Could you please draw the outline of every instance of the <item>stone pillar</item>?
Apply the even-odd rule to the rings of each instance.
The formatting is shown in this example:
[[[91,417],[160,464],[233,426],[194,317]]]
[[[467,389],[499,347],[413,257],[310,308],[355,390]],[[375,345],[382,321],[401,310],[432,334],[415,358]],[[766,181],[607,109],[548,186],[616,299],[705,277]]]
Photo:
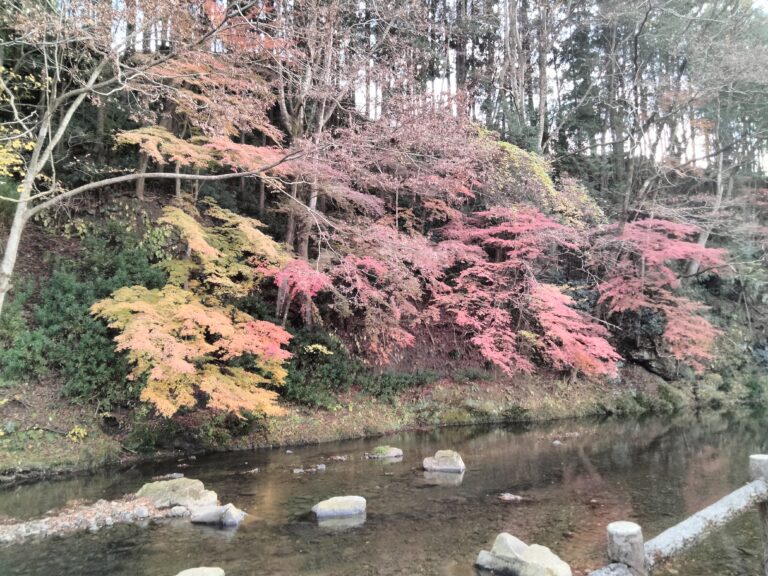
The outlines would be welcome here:
[[[641,527],[637,524],[625,521],[610,523],[607,528],[608,536],[608,559],[613,563],[625,564],[635,576],[648,576],[645,564],[645,555],[643,535]]]
[[[760,523],[762,528],[763,550],[762,576],[768,576],[768,502],[764,501],[758,505],[758,510],[760,518]],[[756,480],[761,479],[768,483],[768,455],[752,455],[750,458],[750,473],[752,480]]]

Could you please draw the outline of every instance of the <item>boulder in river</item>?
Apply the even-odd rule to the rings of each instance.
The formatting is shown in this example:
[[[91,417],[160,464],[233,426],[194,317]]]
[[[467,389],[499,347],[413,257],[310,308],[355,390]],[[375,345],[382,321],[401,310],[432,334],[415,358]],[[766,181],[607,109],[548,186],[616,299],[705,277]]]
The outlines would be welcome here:
[[[386,445],[377,447],[370,453],[366,453],[366,458],[378,460],[388,460],[401,459],[403,456],[403,451],[399,448]]]
[[[461,457],[457,452],[450,450],[441,450],[436,452],[435,457],[428,457],[423,460],[423,466],[426,471],[430,472],[463,473],[466,467]]]
[[[225,576],[225,573],[223,569],[216,567],[199,567],[195,568],[188,569],[178,573],[176,576]]]
[[[200,507],[193,510],[190,519],[191,523],[214,525],[226,527],[237,527],[246,518],[246,513],[230,503],[223,506],[210,506]]]
[[[365,498],[358,496],[339,496],[325,500],[315,505],[312,509],[318,519],[356,516],[365,514],[366,508],[366,502]]]
[[[191,509],[200,507],[218,505],[218,498],[216,492],[205,489],[203,483],[199,480],[187,478],[176,479],[147,483],[136,493],[137,497],[149,499],[157,508],[170,508],[176,506],[185,506]]]
[[[537,544],[527,545],[517,538],[507,533],[500,533],[497,537],[491,551],[481,551],[475,563],[479,568],[501,574],[511,574],[517,576],[572,576],[571,568],[548,548]]]

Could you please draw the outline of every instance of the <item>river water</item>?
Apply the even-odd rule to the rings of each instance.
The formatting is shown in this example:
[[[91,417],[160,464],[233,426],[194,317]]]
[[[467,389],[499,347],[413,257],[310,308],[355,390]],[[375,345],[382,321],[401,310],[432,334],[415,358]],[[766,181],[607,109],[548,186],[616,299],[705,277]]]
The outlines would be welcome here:
[[[329,576],[398,575],[474,576],[472,564],[479,550],[489,548],[498,532],[507,531],[528,542],[549,546],[573,567],[575,576],[602,564],[606,525],[615,520],[638,521],[648,539],[746,482],[749,453],[768,453],[768,416],[756,414],[706,414],[636,420],[574,421],[511,427],[466,427],[400,434],[383,439],[340,442],[303,448],[222,454],[198,458],[182,470],[187,477],[199,478],[225,502],[232,502],[250,513],[248,521],[234,532],[191,525],[183,520],[145,526],[116,526],[94,534],[78,535],[0,549],[0,576],[129,575],[172,576],[184,569],[197,566],[220,566],[228,576],[261,575],[304,575]],[[136,490],[153,476],[179,470],[175,461],[91,476],[38,484],[0,492],[0,515],[22,518],[34,517],[74,499],[114,498]],[[693,576],[753,576],[758,573],[761,550],[757,513],[749,512],[657,574]],[[366,523],[346,530],[320,528],[308,510],[317,502],[333,495],[363,495],[369,503]],[[442,448],[460,451],[468,468],[460,485],[435,485],[424,478],[420,460]],[[406,458],[394,464],[363,459],[364,453],[383,443],[403,448]],[[326,463],[326,472],[296,475],[293,469]],[[525,497],[522,503],[504,503],[497,498],[504,491]],[[332,456],[348,456],[346,461],[332,460]],[[245,473],[258,466],[257,474]]]

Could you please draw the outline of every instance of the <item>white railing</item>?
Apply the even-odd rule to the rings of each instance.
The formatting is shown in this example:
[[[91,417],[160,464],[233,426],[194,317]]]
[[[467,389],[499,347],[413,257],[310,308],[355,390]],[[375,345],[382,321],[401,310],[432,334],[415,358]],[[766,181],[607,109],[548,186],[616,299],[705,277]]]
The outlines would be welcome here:
[[[755,506],[759,513],[764,547],[761,576],[768,576],[768,455],[751,455],[750,460],[750,473],[752,481],[683,521],[663,532],[648,542],[644,542],[641,527],[633,522],[614,522],[608,526],[608,557],[611,564],[590,574],[590,576],[649,576],[656,566],[700,541],[717,529]]]

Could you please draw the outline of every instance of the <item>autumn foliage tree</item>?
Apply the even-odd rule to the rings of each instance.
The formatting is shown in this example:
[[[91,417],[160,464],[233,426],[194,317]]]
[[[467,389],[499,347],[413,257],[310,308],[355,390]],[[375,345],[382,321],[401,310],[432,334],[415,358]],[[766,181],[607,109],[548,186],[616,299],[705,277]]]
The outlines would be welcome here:
[[[639,314],[643,312],[660,315],[664,323],[661,338],[664,353],[701,370],[712,357],[712,348],[718,332],[701,314],[704,310],[704,306],[680,294],[680,267],[689,261],[696,260],[701,266],[715,272],[724,264],[725,250],[703,247],[695,241],[697,227],[656,219],[644,219],[621,225],[610,225],[596,233],[594,240],[593,264],[598,268],[603,280],[598,283],[599,302],[607,315],[621,316],[628,313]]]
[[[268,120],[267,111],[274,98],[266,75],[253,73],[274,46],[268,34],[251,32],[250,22],[261,15],[261,8],[249,0],[222,3],[151,0],[111,4],[86,0],[68,0],[50,5],[31,0],[14,0],[1,4],[0,23],[6,32],[2,44],[2,66],[0,70],[0,113],[3,119],[4,148],[28,150],[17,198],[0,197],[0,201],[14,203],[14,214],[0,266],[0,311],[8,293],[25,226],[36,214],[88,191],[126,182],[135,182],[141,197],[149,155],[142,155],[136,172],[106,179],[101,171],[85,185],[70,187],[57,177],[62,145],[73,131],[73,122],[89,104],[97,114],[97,147],[103,151],[107,146],[104,123],[106,103],[117,98],[121,107],[127,102],[132,120],[149,127],[145,135],[175,147],[176,172],[181,172],[183,162],[200,169],[205,162],[157,130],[161,127],[183,141],[192,136],[227,137],[254,130],[276,141],[282,136]],[[13,76],[22,71],[31,89],[21,91]]]
[[[148,379],[140,398],[152,404],[162,415],[169,417],[182,408],[195,408],[202,394],[208,407],[222,411],[279,413],[276,389],[286,378],[285,361],[291,356],[285,348],[291,334],[271,322],[255,319],[235,306],[236,301],[258,289],[259,283],[291,263],[291,258],[268,236],[259,230],[259,222],[209,204],[205,216],[214,222],[206,227],[193,216],[176,207],[166,208],[159,222],[177,231],[182,255],[160,263],[169,273],[169,283],[161,289],[149,290],[142,287],[125,287],[93,306],[92,311],[118,332],[115,339],[118,350],[126,351],[133,365],[132,377]]]
[[[583,373],[592,376],[616,374],[616,361],[621,358],[608,341],[609,332],[594,319],[572,307],[573,301],[561,288],[537,279],[558,266],[557,249],[573,247],[572,231],[531,207],[518,206],[511,208],[498,208],[474,214],[464,222],[451,223],[442,231],[446,239],[440,245],[454,254],[453,274],[447,280],[453,290],[437,299],[439,304],[450,314],[458,327],[469,333],[471,341],[485,358],[509,374],[519,371],[533,373],[536,358],[556,369]]]

